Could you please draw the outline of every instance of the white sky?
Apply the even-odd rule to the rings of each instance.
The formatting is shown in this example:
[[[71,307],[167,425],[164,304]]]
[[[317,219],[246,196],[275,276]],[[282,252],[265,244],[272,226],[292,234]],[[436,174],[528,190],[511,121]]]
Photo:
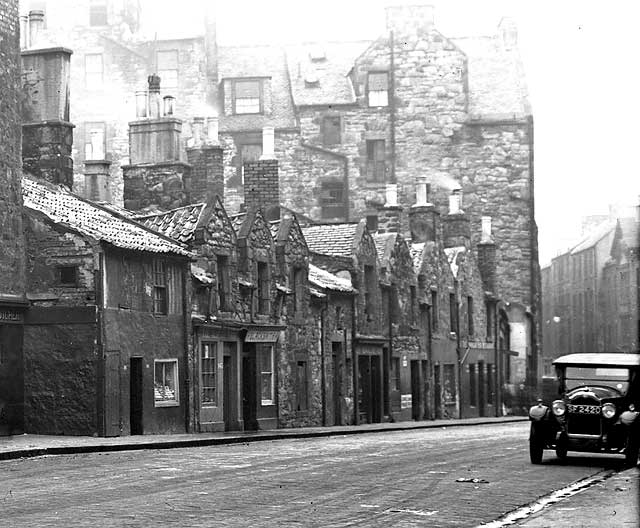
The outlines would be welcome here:
[[[435,24],[442,33],[449,36],[493,34],[502,16],[512,16],[518,24],[520,49],[527,77],[535,125],[535,159],[536,213],[542,264],[578,237],[582,215],[605,214],[610,203],[638,204],[640,179],[637,165],[640,121],[638,71],[638,53],[640,49],[640,2],[631,0],[587,1],[561,0],[407,0],[413,4],[430,3],[435,6]],[[364,39],[376,38],[384,29],[384,6],[401,0],[230,0],[218,2],[218,37],[221,44],[279,43],[289,41]],[[160,38],[179,28],[183,34],[202,33],[203,20],[196,6],[209,0],[141,0],[153,6],[145,20],[148,30],[158,31]]]

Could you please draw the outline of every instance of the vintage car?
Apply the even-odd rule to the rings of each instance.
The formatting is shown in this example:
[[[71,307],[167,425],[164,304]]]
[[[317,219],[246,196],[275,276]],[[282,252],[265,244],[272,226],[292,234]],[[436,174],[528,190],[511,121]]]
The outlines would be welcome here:
[[[544,449],[554,449],[560,459],[566,458],[568,451],[573,451],[624,454],[626,466],[632,467],[637,465],[640,443],[640,354],[612,353],[579,353],[562,356],[554,361],[558,377],[558,399],[545,402],[541,400],[528,411],[531,424],[529,442],[531,464],[541,464]]]

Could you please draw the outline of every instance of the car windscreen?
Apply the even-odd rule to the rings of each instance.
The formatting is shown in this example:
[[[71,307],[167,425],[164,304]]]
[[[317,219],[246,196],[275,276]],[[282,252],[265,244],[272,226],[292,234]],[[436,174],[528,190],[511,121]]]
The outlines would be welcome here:
[[[630,372],[628,368],[614,367],[574,367],[566,366],[564,378],[566,390],[571,390],[578,387],[587,386],[601,386],[613,388],[623,395],[627,393],[629,386]]]

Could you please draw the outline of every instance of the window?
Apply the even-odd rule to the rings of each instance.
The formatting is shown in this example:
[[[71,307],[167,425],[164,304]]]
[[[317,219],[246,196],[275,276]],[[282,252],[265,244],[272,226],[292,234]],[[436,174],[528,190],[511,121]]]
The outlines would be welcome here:
[[[102,160],[106,159],[106,122],[86,122],[84,126],[84,148],[85,160]]]
[[[410,324],[416,324],[416,310],[417,296],[416,287],[412,285],[410,288]]]
[[[58,270],[58,280],[59,284],[67,286],[76,286],[78,279],[78,266],[61,266],[57,268]]]
[[[400,357],[391,357],[391,390],[400,391],[401,386],[400,381]]]
[[[485,301],[486,317],[486,332],[487,340],[493,340],[494,323],[495,319],[494,318],[494,305],[489,301]]]
[[[437,290],[431,290],[431,323],[432,331],[438,331],[438,309],[439,311],[438,302],[438,294]]]
[[[344,183],[340,181],[325,181],[321,183],[320,205],[322,218],[342,218],[346,216],[346,212],[344,196]]]
[[[258,345],[257,346],[258,359],[260,367],[261,402],[262,405],[270,405],[274,404],[274,390],[273,367],[273,347],[270,345]]]
[[[341,144],[341,116],[324,116],[322,120],[322,135],[323,143],[325,146]]]
[[[229,276],[228,257],[226,256],[219,255],[216,257],[217,269],[218,306],[219,311],[225,311],[229,310],[230,284]]]
[[[370,182],[385,182],[386,176],[385,147],[385,141],[381,139],[374,140],[366,140],[367,154],[366,179]]]
[[[107,11],[107,0],[90,0],[89,11],[89,26],[104,26],[108,24]]]
[[[166,360],[154,360],[154,399],[156,407],[167,406],[174,406],[179,404],[178,371],[178,359],[168,359]]]
[[[469,405],[473,407],[477,406],[477,398],[476,375],[476,368],[475,364],[469,364]]]
[[[367,321],[373,320],[374,312],[374,295],[373,295],[375,287],[375,271],[373,266],[365,265],[364,268],[364,310]]]
[[[473,303],[473,299],[470,295],[467,298],[467,316],[468,336],[473,336],[475,331],[474,324],[474,316],[473,312],[474,308]]]
[[[161,86],[164,88],[176,88],[178,85],[178,50],[160,50],[156,52],[157,69],[157,73],[161,80]]]
[[[99,53],[85,54],[85,86],[89,89],[99,89],[103,87],[103,72],[104,68],[103,59],[103,54]]]
[[[455,364],[443,364],[443,377],[442,394],[444,403],[448,404],[452,404],[456,402],[456,393],[455,370]]]
[[[201,391],[201,401],[204,406],[217,406],[217,386],[216,382],[217,378],[217,342],[210,343],[202,343],[201,350],[200,368],[201,376],[200,383]]]
[[[376,232],[378,229],[379,219],[377,214],[373,214],[371,215],[367,215],[366,217],[366,221],[367,229],[372,232]]]
[[[292,275],[292,288],[291,288],[293,295],[293,306],[294,314],[300,315],[303,313],[304,297],[304,268],[294,268]]]
[[[308,380],[307,361],[302,360],[298,360],[296,367],[296,411],[304,411],[308,410]]]
[[[167,314],[167,286],[165,262],[161,260],[153,260],[153,313],[160,314]]]
[[[243,81],[235,81],[233,85],[234,92],[233,93],[233,106],[235,114],[256,114],[262,112],[261,83],[259,80],[245,80]]]
[[[257,276],[258,304],[258,314],[268,314],[270,309],[270,289],[269,268],[267,262],[258,262],[257,265],[258,278]]]
[[[457,323],[458,307],[456,301],[455,294],[450,292],[449,297],[449,301],[450,323],[450,332],[455,333],[457,330]]]
[[[368,74],[367,81],[368,103],[369,107],[384,107],[388,106],[388,72],[372,72]]]

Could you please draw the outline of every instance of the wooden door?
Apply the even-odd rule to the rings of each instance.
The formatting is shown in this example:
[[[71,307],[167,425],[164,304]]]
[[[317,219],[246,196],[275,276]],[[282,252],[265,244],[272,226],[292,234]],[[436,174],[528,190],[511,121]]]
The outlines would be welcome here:
[[[410,365],[411,384],[412,404],[412,420],[420,420],[420,403],[421,399],[420,397],[421,393],[420,386],[420,362],[417,360],[411,360]]]
[[[120,425],[121,419],[120,396],[121,383],[120,378],[120,350],[106,350],[103,360],[104,364],[104,435],[108,437],[118,436],[122,433]]]
[[[130,360],[130,429],[131,435],[139,435],[143,434],[143,358],[139,357],[132,357]]]
[[[479,361],[477,365],[478,373],[478,404],[479,416],[483,417],[485,414],[486,389],[485,384],[485,364],[483,361]]]

